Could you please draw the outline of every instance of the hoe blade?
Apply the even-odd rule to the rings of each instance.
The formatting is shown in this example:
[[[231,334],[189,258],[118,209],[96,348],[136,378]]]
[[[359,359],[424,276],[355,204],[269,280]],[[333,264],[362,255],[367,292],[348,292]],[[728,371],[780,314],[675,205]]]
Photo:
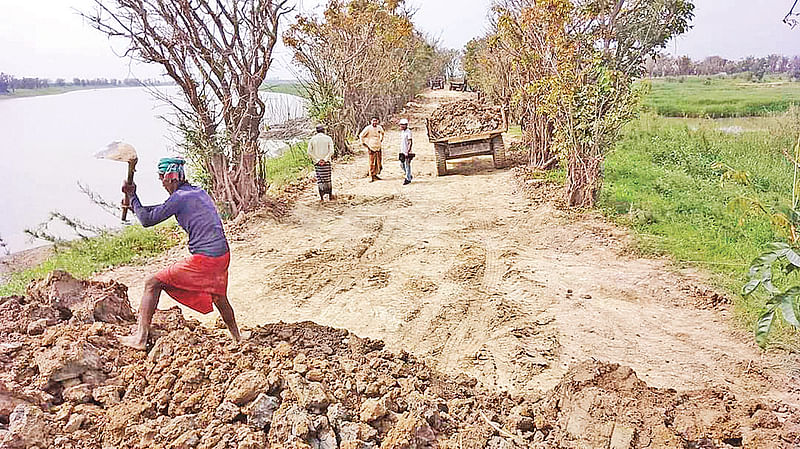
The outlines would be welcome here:
[[[130,162],[138,159],[137,153],[133,146],[127,143],[120,141],[116,141],[109,144],[101,151],[95,154],[95,157],[99,159],[104,159],[125,162]]]

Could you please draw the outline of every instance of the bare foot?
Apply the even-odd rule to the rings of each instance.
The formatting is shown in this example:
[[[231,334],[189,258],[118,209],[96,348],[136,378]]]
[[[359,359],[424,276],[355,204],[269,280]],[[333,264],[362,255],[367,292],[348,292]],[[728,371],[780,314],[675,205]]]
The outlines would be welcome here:
[[[145,350],[147,339],[142,340],[138,335],[132,335],[125,337],[119,337],[118,339],[121,344],[128,347],[138,350]]]

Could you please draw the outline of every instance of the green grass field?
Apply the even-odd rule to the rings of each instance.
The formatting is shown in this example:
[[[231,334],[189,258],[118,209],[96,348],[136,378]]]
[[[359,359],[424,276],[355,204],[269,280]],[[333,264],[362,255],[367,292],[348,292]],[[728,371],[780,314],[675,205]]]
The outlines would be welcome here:
[[[782,152],[792,150],[800,130],[800,116],[793,110],[789,113],[768,116],[718,120],[693,118],[681,119],[644,114],[626,127],[618,145],[607,157],[600,206],[607,216],[634,229],[643,253],[669,255],[681,265],[697,266],[713,274],[714,282],[729,292],[735,303],[735,314],[747,328],[751,329],[766,299],[761,296],[742,297],[739,293],[745,281],[750,262],[763,251],[768,243],[782,239],[765,214],[747,213],[731,206],[734,200],[745,197],[756,199],[770,211],[790,206],[793,168]],[[800,350],[800,334],[787,330],[784,326],[775,333],[774,342]],[[749,182],[739,182],[723,177],[730,170],[747,173]],[[741,110],[736,102],[721,106],[720,113],[728,115]],[[713,96],[716,88],[705,86],[706,91],[695,96]],[[753,91],[742,95],[761,95],[760,86],[752,86]],[[688,97],[696,85],[685,85]]]
[[[660,115],[674,117],[706,117],[713,118],[732,117],[765,116],[773,113],[786,111],[793,104],[800,104],[800,82],[791,82],[779,79],[770,79],[760,83],[750,82],[740,78],[701,77],[692,76],[680,78],[660,78],[651,80],[651,92],[644,101],[645,109]]]
[[[288,94],[306,98],[308,95],[305,89],[301,84],[297,83],[293,83],[283,82],[273,83],[267,82],[262,86],[260,90],[269,92],[278,93]]]
[[[52,87],[37,89],[16,89],[13,93],[7,94],[0,94],[0,100],[4,99],[8,99],[29,97],[49,95],[56,95],[79,90],[98,89],[113,88],[116,86],[93,86],[89,87],[73,86],[65,86],[61,87]]]

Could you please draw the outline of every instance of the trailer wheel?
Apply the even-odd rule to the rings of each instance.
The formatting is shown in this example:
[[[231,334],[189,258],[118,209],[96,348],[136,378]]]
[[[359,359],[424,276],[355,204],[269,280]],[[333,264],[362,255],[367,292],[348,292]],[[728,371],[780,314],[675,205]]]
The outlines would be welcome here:
[[[503,140],[502,135],[498,135],[492,138],[493,159],[495,168],[504,168],[506,165],[505,153],[505,149]]]
[[[434,143],[437,174],[439,176],[443,176],[447,174],[446,161],[446,150],[447,146],[444,144],[435,144]]]

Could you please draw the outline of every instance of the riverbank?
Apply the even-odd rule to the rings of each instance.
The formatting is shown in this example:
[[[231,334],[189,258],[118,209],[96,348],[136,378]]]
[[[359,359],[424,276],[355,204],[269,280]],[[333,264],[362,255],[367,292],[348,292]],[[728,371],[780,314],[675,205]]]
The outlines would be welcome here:
[[[45,246],[15,253],[0,259],[0,280],[0,297],[24,293],[26,287],[31,281],[42,279],[55,270],[64,270],[78,278],[86,278],[102,270],[126,264],[142,263],[181,243],[186,238],[179,232],[176,222],[172,221],[149,230],[139,226],[129,226],[119,233],[105,233],[93,238],[78,240],[55,246]]]
[[[39,247],[13,253],[0,257],[0,283],[4,283],[13,273],[20,272],[36,266],[40,264],[53,255],[53,245],[44,245]]]

